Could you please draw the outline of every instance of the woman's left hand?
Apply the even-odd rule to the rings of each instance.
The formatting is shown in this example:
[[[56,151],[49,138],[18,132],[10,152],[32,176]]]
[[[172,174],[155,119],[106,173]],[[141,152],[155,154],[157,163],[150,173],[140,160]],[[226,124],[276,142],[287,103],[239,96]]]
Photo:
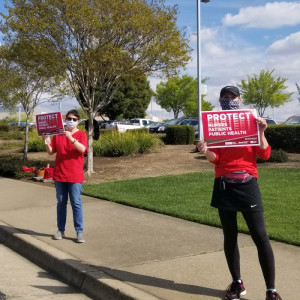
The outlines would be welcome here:
[[[63,131],[63,133],[70,141],[72,138],[72,133],[69,131]]]
[[[265,119],[261,117],[257,117],[257,119],[256,120],[259,126],[259,130],[261,134],[262,133],[266,130],[267,126],[267,123]]]

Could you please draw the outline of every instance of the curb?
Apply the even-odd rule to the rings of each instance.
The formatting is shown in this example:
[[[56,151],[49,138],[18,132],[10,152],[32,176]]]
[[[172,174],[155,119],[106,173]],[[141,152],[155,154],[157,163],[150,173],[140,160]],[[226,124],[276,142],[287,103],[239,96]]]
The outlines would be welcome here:
[[[0,221],[0,240],[3,244],[42,268],[56,275],[61,278],[67,283],[79,289],[85,294],[95,300],[159,300],[159,298],[144,292],[99,270],[81,262],[76,258],[49,245],[42,241],[38,240],[27,234]]]

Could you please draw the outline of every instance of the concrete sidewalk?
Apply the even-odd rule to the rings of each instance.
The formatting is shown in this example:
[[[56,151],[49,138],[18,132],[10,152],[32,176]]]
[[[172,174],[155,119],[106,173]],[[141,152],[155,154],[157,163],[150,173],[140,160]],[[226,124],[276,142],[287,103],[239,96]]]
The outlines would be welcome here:
[[[0,178],[1,197],[0,202],[0,241],[42,267],[58,275],[67,282],[79,288],[93,299],[120,299],[153,300],[157,299],[182,300],[223,299],[224,291],[231,281],[222,248],[222,233],[220,229],[190,222],[114,203],[83,196],[84,222],[86,244],[76,244],[71,209],[69,205],[65,239],[58,241],[52,240],[52,236],[56,231],[56,207],[55,190],[49,187]],[[299,281],[300,275],[300,247],[273,242],[276,264],[277,289],[284,300],[297,300],[300,293]],[[241,299],[265,300],[265,286],[258,261],[256,248],[248,235],[239,234],[239,241],[241,257],[242,275],[248,294]]]

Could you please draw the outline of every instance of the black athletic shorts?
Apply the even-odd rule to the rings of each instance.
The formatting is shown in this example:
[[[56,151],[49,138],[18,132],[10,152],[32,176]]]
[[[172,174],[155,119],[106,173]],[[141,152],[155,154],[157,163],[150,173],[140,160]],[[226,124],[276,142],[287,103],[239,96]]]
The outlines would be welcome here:
[[[242,183],[233,183],[223,182],[220,177],[215,179],[211,203],[211,206],[220,209],[230,211],[250,212],[259,211],[263,211],[263,209],[260,190],[257,182],[257,178],[254,177],[250,180],[246,182]]]

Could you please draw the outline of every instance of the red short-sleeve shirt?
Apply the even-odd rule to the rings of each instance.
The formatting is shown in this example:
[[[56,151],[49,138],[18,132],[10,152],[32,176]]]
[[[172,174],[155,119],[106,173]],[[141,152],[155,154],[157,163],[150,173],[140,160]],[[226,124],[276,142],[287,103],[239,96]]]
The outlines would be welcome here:
[[[56,156],[53,173],[53,180],[62,182],[83,183],[84,179],[83,167],[84,165],[84,154],[79,152],[67,137],[63,135],[55,135],[52,139],[50,144]],[[77,140],[87,148],[87,138],[86,134],[82,131],[79,130],[73,134],[72,137]]]
[[[219,148],[214,148],[208,149],[215,153],[216,159],[210,163],[215,164],[215,177],[217,178],[227,173],[244,170],[253,176],[257,178],[257,173],[256,154],[261,158],[266,160],[270,157],[271,149],[270,144],[266,149],[262,149],[258,146],[231,147]]]

